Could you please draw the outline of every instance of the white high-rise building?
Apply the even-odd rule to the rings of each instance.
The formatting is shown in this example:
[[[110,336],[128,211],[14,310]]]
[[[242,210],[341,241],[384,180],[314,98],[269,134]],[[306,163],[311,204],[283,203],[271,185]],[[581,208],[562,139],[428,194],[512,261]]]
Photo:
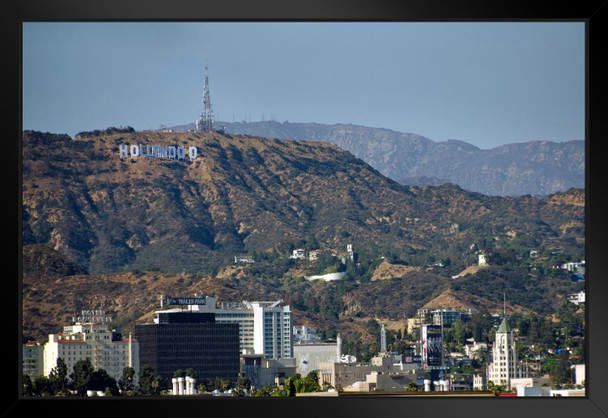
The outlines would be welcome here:
[[[527,374],[521,366],[517,356],[516,347],[513,334],[505,317],[502,321],[496,333],[495,340],[492,350],[492,362],[488,365],[487,372],[487,381],[492,382],[496,385],[504,385],[511,388],[511,379],[525,378]]]
[[[206,296],[203,303],[202,298],[197,299],[199,304],[187,305],[164,311],[159,311],[155,313],[175,311],[207,312],[215,314],[215,323],[239,323],[239,336],[240,350],[242,354],[263,354],[266,359],[293,358],[292,327],[292,319],[289,305],[282,306],[282,301],[261,301],[223,302],[217,308],[215,298]]]
[[[108,323],[100,318],[105,318],[103,311],[83,311],[83,315],[75,320],[75,324],[70,326],[64,326],[63,332],[58,334],[50,334],[48,342],[44,345],[43,364],[43,374],[48,377],[52,369],[56,367],[58,358],[62,358],[66,365],[69,373],[73,371],[74,365],[79,361],[89,358],[95,370],[104,369],[107,373],[118,381],[121,377],[125,367],[132,367],[138,373],[140,368],[139,361],[139,343],[129,335],[128,339],[124,338],[119,334],[111,330]],[[96,315],[84,314],[84,312],[96,312]]]

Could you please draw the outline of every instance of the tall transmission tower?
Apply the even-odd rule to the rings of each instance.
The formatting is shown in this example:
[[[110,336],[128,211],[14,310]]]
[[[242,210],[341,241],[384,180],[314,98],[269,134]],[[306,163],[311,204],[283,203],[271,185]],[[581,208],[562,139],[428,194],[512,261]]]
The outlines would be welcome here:
[[[203,111],[200,117],[196,122],[196,130],[199,131],[209,132],[213,131],[213,126],[214,122],[210,99],[209,86],[208,69],[206,64],[205,67],[205,78],[204,83],[203,106]]]

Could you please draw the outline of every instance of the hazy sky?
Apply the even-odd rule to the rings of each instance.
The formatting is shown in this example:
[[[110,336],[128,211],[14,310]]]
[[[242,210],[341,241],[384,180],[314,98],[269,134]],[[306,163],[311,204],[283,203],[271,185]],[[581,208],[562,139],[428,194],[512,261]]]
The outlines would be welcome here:
[[[272,119],[282,122],[350,123],[419,134],[436,141],[459,139],[485,149],[502,144],[535,140],[564,141],[584,138],[585,90],[584,22],[390,23],[89,23],[29,23],[23,24],[23,129],[70,134],[113,126],[132,126],[139,131],[194,122],[201,114],[205,62],[209,69],[211,102],[217,120],[234,121]]]

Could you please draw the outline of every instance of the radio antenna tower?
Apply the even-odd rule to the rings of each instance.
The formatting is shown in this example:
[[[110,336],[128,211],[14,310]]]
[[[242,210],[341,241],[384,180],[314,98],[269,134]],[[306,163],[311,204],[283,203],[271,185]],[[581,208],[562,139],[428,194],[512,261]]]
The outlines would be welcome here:
[[[196,122],[196,130],[198,131],[209,132],[213,131],[213,122],[214,124],[213,116],[210,99],[209,89],[209,85],[208,70],[207,65],[205,65],[205,78],[204,83],[203,106],[203,111],[200,117]]]

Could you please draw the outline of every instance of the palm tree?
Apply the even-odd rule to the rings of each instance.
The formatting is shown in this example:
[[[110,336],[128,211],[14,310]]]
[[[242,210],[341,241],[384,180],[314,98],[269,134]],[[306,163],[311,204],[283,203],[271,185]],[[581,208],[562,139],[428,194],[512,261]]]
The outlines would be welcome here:
[[[418,385],[414,382],[409,382],[406,388],[407,391],[418,391]]]

